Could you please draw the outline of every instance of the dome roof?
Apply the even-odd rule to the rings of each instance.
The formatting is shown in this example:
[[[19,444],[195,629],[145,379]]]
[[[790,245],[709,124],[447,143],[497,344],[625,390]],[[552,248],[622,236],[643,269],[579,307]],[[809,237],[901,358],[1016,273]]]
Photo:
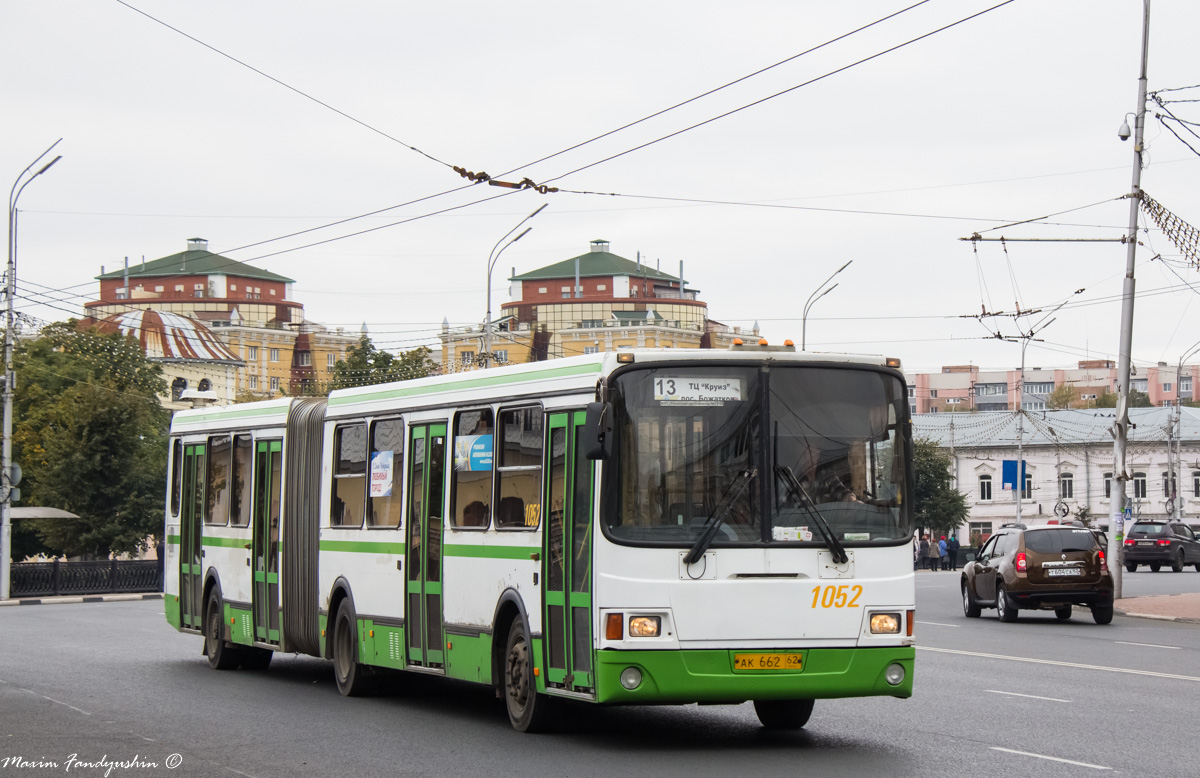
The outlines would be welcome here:
[[[150,309],[129,311],[107,317],[98,323],[98,328],[103,332],[119,332],[124,335],[136,337],[144,350],[147,359],[166,362],[208,362],[240,364],[245,363],[213,334],[211,330],[199,321],[180,315]]]

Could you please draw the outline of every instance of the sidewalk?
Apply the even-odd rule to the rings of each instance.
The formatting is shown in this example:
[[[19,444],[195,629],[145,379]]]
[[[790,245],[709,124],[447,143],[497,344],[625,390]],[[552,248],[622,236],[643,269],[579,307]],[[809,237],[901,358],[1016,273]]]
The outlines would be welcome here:
[[[113,594],[32,598],[23,598],[4,600],[0,600],[0,607],[9,606],[41,605],[48,604],[62,604],[151,600],[161,600],[164,595],[160,592],[153,593],[127,594]]]
[[[1184,593],[1186,594],[1164,595],[1119,599],[1114,604],[1114,610],[1119,614],[1133,617],[1195,623],[1200,623],[1200,593]]]

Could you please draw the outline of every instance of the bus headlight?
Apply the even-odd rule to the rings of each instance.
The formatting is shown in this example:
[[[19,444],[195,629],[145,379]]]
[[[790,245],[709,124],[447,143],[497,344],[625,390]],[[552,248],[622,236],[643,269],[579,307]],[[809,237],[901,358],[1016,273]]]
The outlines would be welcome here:
[[[657,637],[660,632],[660,617],[656,616],[634,616],[629,619],[629,626],[628,633],[630,637]]]
[[[902,683],[905,677],[905,670],[903,666],[897,663],[891,663],[885,670],[885,681],[891,685],[896,686]]]
[[[879,613],[871,615],[870,626],[870,630],[872,634],[899,634],[900,628],[901,617],[899,613]]]
[[[632,667],[628,667],[620,673],[620,682],[623,687],[631,691],[637,688],[642,681],[642,673],[638,668]]]

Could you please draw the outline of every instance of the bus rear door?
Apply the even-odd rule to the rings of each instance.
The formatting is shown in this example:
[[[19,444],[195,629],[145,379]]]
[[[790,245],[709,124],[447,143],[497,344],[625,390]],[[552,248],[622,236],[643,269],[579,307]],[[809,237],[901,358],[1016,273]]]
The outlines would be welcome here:
[[[407,634],[408,665],[441,669],[444,664],[442,610],[441,552],[444,510],[444,493],[447,425],[443,424],[412,426],[410,434],[409,476],[405,629]]]
[[[180,526],[179,587],[181,626],[185,628],[201,629],[203,616],[203,561],[202,538],[206,466],[206,446],[202,443],[185,445],[182,472],[182,496],[180,514]]]
[[[252,545],[253,584],[252,599],[255,641],[279,644],[280,640],[279,613],[279,551],[282,441],[277,440],[256,442],[254,465],[254,475]]]

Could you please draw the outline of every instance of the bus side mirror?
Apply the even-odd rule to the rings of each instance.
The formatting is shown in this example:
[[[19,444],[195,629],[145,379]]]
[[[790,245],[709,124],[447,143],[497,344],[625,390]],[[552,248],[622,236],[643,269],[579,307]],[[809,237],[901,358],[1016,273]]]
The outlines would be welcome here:
[[[587,459],[592,460],[608,459],[612,452],[613,427],[612,416],[612,406],[608,403],[597,402],[588,404],[586,408],[586,420],[580,435],[580,444]]]

